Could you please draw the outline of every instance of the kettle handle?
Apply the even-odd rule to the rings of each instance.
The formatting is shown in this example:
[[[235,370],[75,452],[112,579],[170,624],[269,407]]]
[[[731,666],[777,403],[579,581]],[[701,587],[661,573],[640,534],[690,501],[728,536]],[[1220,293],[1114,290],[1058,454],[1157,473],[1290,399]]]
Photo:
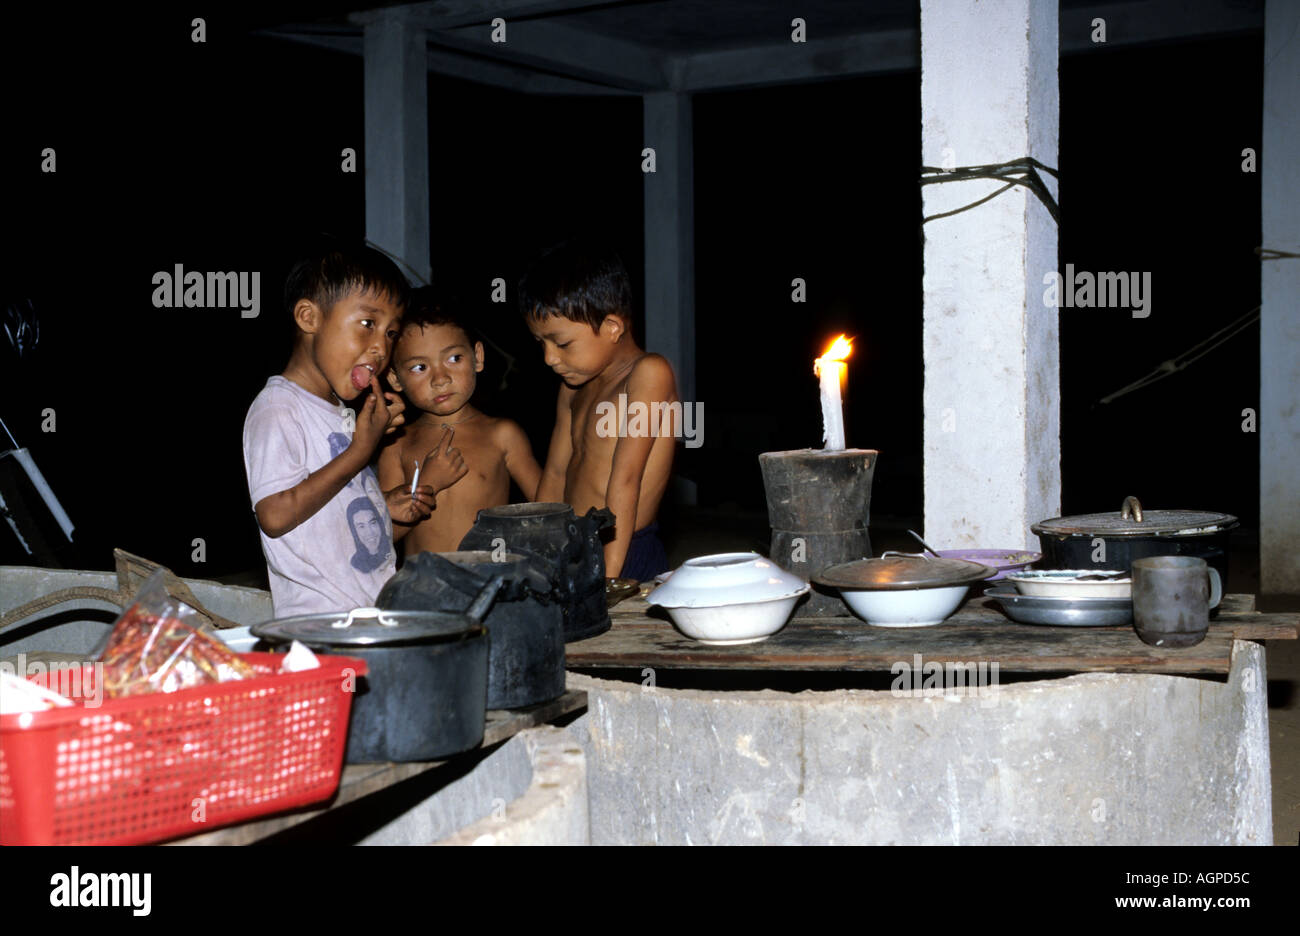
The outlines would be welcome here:
[[[504,575],[497,574],[492,576],[478,593],[465,613],[477,623],[481,623],[496,597],[504,581]]]
[[[1143,522],[1143,511],[1140,503],[1135,496],[1130,495],[1126,497],[1122,504],[1120,516],[1125,520],[1131,519],[1139,523]]]

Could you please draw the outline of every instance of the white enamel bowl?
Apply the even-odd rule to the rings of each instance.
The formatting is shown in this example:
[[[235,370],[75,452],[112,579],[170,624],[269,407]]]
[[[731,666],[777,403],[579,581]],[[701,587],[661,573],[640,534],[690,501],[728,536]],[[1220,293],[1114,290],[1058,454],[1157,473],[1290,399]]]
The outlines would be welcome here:
[[[784,627],[800,597],[810,589],[805,584],[800,592],[789,597],[770,601],[702,608],[666,608],[675,625],[686,635],[706,645],[730,645],[752,643],[766,639]]]
[[[789,619],[798,600],[811,589],[807,583],[755,552],[708,555],[688,560],[663,583],[648,594],[646,602],[665,608],[676,626],[686,635],[707,644],[727,645],[757,642],[779,631]]]
[[[918,627],[938,625],[954,613],[964,600],[969,589],[969,584],[900,590],[841,589],[841,597],[855,614],[872,625],[883,627]]]

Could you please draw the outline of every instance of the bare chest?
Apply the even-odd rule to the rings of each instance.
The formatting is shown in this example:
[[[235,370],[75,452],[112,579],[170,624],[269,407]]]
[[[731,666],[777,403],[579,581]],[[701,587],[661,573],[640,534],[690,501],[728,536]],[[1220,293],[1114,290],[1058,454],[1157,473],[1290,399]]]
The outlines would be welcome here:
[[[572,428],[572,441],[575,455],[581,457],[601,453],[611,453],[616,445],[620,427],[618,418],[617,395],[609,392],[592,392],[584,394],[581,390],[575,397],[571,406]]]

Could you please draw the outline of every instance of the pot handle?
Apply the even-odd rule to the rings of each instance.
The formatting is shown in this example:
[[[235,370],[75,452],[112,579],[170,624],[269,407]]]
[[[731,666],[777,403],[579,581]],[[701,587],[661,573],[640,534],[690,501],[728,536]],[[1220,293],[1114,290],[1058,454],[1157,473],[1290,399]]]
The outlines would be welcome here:
[[[1139,523],[1143,522],[1143,513],[1141,505],[1136,497],[1130,495],[1125,498],[1122,505],[1120,515],[1122,519],[1126,520],[1131,519]]]
[[[385,615],[381,609],[373,607],[355,608],[349,612],[345,620],[332,622],[330,627],[341,629],[350,627],[355,619],[373,619],[381,625],[390,627],[397,626],[397,622]]]

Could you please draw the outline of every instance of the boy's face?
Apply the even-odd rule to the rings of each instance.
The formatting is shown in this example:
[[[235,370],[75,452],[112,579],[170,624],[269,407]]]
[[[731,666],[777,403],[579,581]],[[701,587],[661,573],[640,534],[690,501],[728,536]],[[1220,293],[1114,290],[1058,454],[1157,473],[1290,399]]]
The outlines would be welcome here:
[[[603,371],[613,357],[616,345],[625,330],[622,320],[613,315],[606,316],[599,330],[595,331],[586,322],[576,322],[554,314],[546,319],[529,321],[530,331],[542,345],[545,363],[571,387],[581,386]]]
[[[443,417],[453,415],[468,403],[476,388],[476,374],[482,371],[484,355],[482,342],[477,342],[471,346],[465,332],[455,325],[442,324],[427,327],[411,326],[403,331],[394,353],[394,371],[404,393],[415,408]]]
[[[309,304],[314,313],[299,318],[299,327],[313,335],[312,355],[317,368],[329,387],[340,400],[353,400],[365,392],[354,387],[351,378],[352,369],[360,364],[379,375],[387,365],[394,342],[399,334],[402,309],[387,297],[375,292],[363,292],[358,290],[338,301],[331,309],[324,313]]]
[[[372,511],[358,511],[353,520],[354,528],[361,543],[372,553],[378,553],[381,542],[385,532],[377,514]]]

